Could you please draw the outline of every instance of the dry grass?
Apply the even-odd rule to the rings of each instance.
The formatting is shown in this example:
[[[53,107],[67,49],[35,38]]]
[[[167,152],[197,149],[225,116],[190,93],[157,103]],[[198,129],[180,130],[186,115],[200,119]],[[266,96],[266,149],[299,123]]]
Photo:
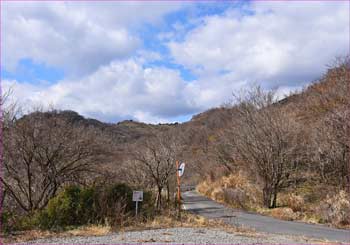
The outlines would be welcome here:
[[[300,220],[306,223],[317,224],[323,223],[321,221],[321,216],[320,218],[319,214],[312,213],[308,212],[304,212],[303,214],[302,212],[302,218],[301,216]]]
[[[214,180],[208,179],[200,183],[197,187],[197,191],[210,198],[218,202],[223,203],[234,208],[240,208],[246,210],[255,211],[262,214],[285,220],[298,220],[315,224],[319,223],[331,225],[335,227],[349,229],[350,227],[350,196],[345,191],[341,191],[332,196],[326,196],[322,193],[334,193],[331,187],[316,185],[309,183],[299,187],[294,193],[279,193],[277,202],[281,207],[273,209],[264,208],[262,204],[262,195],[261,188],[255,184],[251,183],[248,176],[242,171]]]
[[[208,227],[217,226],[217,222],[213,220],[209,220],[201,216],[195,215],[184,211],[181,215],[181,218],[177,218],[176,213],[169,213],[157,216],[153,219],[145,222],[134,222],[132,225],[122,228],[123,231],[130,231],[150,229],[158,229],[178,227],[192,227],[190,228],[199,227]]]
[[[197,191],[210,198],[219,202],[224,203],[236,208],[241,208],[250,210],[255,209],[261,206],[262,194],[260,188],[256,185],[250,182],[248,177],[242,170],[240,172],[226,176],[214,181],[207,180],[200,183],[197,187]]]
[[[112,230],[110,226],[96,225],[91,225],[89,226],[85,226],[79,227],[75,229],[67,231],[67,235],[68,234],[75,236],[101,236],[109,234]]]
[[[295,194],[296,193],[290,193],[286,194],[282,193],[279,196],[278,200],[279,205],[286,206],[290,208],[295,212],[302,211],[305,207],[305,202],[303,196]]]
[[[344,191],[340,191],[333,196],[327,196],[327,198],[323,201],[322,201],[320,205],[317,209],[319,212],[323,220],[326,222],[332,223],[333,225],[341,228],[345,228],[350,227],[350,195],[348,194]]]
[[[288,220],[290,221],[299,219],[300,213],[295,213],[292,209],[287,207],[282,207],[284,208],[276,208],[272,209],[260,208],[258,210],[259,213],[266,215],[272,216],[272,217],[284,220]]]
[[[211,194],[213,190],[212,186],[208,183],[211,183],[208,181],[205,181],[201,182],[201,183],[197,185],[196,190],[200,193],[201,193],[206,196],[211,197]]]

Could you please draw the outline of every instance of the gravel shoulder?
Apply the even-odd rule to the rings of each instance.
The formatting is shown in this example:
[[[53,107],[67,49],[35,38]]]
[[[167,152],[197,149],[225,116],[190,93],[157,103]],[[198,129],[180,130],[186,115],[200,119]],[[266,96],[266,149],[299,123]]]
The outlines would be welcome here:
[[[221,229],[199,228],[170,228],[166,229],[159,229],[139,231],[124,232],[112,233],[108,235],[102,236],[73,237],[41,239],[20,244],[243,244],[280,244],[315,243],[315,241],[311,241],[303,238],[295,238],[278,235],[264,234],[244,234],[226,231]]]

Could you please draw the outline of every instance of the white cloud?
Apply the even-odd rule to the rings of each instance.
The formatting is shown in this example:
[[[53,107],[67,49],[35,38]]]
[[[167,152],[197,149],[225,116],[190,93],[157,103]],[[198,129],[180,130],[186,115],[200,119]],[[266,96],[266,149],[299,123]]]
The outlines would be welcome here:
[[[15,96],[22,105],[52,105],[58,108],[74,110],[86,116],[106,121],[114,122],[124,119],[134,119],[147,122],[167,122],[228,102],[232,97],[232,92],[259,82],[266,88],[281,87],[277,90],[279,97],[302,86],[321,75],[326,65],[337,55],[342,55],[349,52],[348,20],[349,16],[347,3],[256,2],[244,6],[244,10],[255,13],[251,15],[244,15],[240,9],[233,8],[226,11],[221,15],[210,15],[189,20],[192,26],[198,26],[189,30],[182,25],[189,24],[177,22],[161,33],[155,33],[155,40],[160,40],[159,46],[167,42],[173,59],[177,63],[191,70],[198,78],[190,83],[181,78],[180,71],[153,64],[151,69],[146,64],[153,61],[158,64],[165,60],[169,64],[168,54],[153,50],[144,50],[142,36],[137,33],[137,27],[146,22],[160,24],[164,15],[179,8],[182,4],[129,2],[97,4],[93,3],[12,3],[6,2],[4,11],[3,38],[3,65],[14,68],[20,59],[27,58],[67,70],[68,76],[54,84],[33,84],[7,80],[2,83],[4,87],[14,86]]]
[[[182,4],[176,3],[167,4],[159,3],[142,3],[130,2],[106,3],[102,4],[74,2],[60,3],[22,3],[5,2],[3,6],[3,44],[3,63],[8,70],[14,70],[20,59],[29,58],[37,62],[64,69],[68,75],[83,75],[94,71],[101,65],[105,65],[115,59],[121,59],[134,54],[136,49],[142,45],[142,41],[133,29],[145,23],[159,23],[164,15],[179,8]]]
[[[37,87],[27,83],[19,83],[15,81],[6,81],[6,87],[13,86],[14,94],[21,105],[34,105],[53,106],[56,108],[74,110],[86,116],[114,122],[124,119],[128,119],[132,118],[137,120],[151,122],[164,122],[181,115],[185,115],[197,112],[199,108],[191,101],[191,97],[186,96],[186,91],[189,84],[182,80],[178,71],[165,68],[143,68],[143,64],[133,59],[129,59],[122,61],[114,61],[107,65],[100,68],[95,72],[79,80],[65,80],[50,86],[43,86]]]
[[[187,34],[182,42],[169,42],[168,46],[176,62],[184,65],[193,71],[201,77],[218,76],[223,73],[232,73],[232,82],[247,80],[254,82],[265,82],[265,86],[272,87],[279,85],[300,85],[316,78],[324,71],[325,65],[338,55],[344,55],[349,52],[349,23],[348,2],[316,2],[308,3],[294,2],[288,3],[284,2],[277,3],[254,2],[244,9],[256,12],[251,15],[244,15],[236,9],[227,11],[224,15],[207,16],[202,19],[202,24]]]
[[[24,112],[38,105],[33,103],[36,99],[39,94],[47,87],[44,86],[39,84],[35,85],[28,83],[19,83],[18,81],[14,80],[9,80],[5,79],[1,81],[1,90],[3,94],[8,94],[9,92],[9,96],[7,97],[5,102],[9,105],[14,103],[20,105],[20,106],[24,111]]]

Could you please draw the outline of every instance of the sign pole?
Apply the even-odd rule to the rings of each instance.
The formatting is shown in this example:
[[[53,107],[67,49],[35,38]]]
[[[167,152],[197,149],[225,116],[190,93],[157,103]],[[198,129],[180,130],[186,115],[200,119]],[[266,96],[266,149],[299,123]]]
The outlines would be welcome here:
[[[138,202],[142,202],[143,200],[143,191],[133,191],[132,201],[136,202],[135,215],[137,218],[138,214]]]
[[[178,205],[179,213],[179,217],[181,217],[181,196],[180,183],[179,168],[179,161],[176,161],[176,169],[177,181],[178,193],[177,191]]]
[[[138,215],[138,201],[136,201],[136,218]]]

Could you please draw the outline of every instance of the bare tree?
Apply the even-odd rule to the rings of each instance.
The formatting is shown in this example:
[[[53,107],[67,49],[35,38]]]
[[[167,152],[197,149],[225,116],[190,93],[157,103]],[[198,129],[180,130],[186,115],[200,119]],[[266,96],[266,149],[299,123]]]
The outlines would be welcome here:
[[[10,88],[4,91],[0,89],[1,93],[0,94],[0,145],[0,162],[3,163],[4,157],[3,159],[4,141],[4,136],[20,114],[20,109],[16,102],[13,99],[13,95],[12,97],[13,92],[12,88]],[[7,190],[0,180],[2,194],[0,203],[1,207],[3,207],[7,196]],[[4,177],[4,173],[2,170],[0,173],[0,178]]]
[[[321,180],[329,184],[334,184],[339,185],[350,192],[350,161],[349,157],[350,151],[350,143],[349,139],[350,129],[350,58],[347,57],[343,58],[338,58],[325,76],[321,79],[320,83],[315,85],[312,91],[311,98],[312,105],[307,106],[307,110],[313,112],[323,113],[323,117],[317,122],[316,126],[313,130],[313,144],[315,147],[315,160],[318,172],[320,173]]]
[[[0,179],[6,191],[22,210],[26,212],[31,212],[35,210],[44,208],[60,187],[66,183],[71,182],[75,183],[84,181],[83,175],[94,171],[93,165],[96,161],[99,154],[99,147],[96,143],[94,134],[85,127],[80,127],[71,123],[63,118],[58,116],[58,112],[53,111],[48,113],[37,112],[23,117],[15,121],[6,131],[3,136],[4,156],[3,167],[4,165],[4,174]]]
[[[236,167],[236,160],[232,154],[232,152],[230,144],[224,143],[219,143],[216,148],[214,153],[217,157],[218,161],[219,162],[221,166],[223,166],[225,170],[229,173],[231,173],[235,171]]]
[[[273,92],[264,92],[259,86],[247,92],[243,96],[237,97],[237,104],[233,111],[234,115],[232,125],[227,134],[231,143],[232,151],[236,161],[241,161],[247,164],[253,173],[257,172],[263,182],[263,201],[265,206],[272,208],[276,207],[277,195],[280,190],[287,186],[298,161],[298,139],[298,124],[276,104],[277,101]]]
[[[323,183],[340,185],[341,188],[346,189],[350,185],[349,162],[349,144],[348,135],[349,125],[348,121],[344,121],[348,118],[349,109],[341,111],[337,113],[333,112],[330,116],[321,121],[314,130],[313,135],[314,138],[313,143],[316,148],[315,160],[318,174],[319,174]]]
[[[135,147],[135,161],[137,167],[141,172],[146,173],[147,178],[151,180],[151,184],[156,188],[157,192],[156,206],[159,210],[162,206],[162,192],[164,188],[168,188],[168,199],[170,196],[169,189],[170,185],[169,181],[175,175],[176,171],[175,163],[179,154],[179,149],[181,148],[179,138],[176,130],[169,130],[169,131],[157,134],[153,137],[149,138],[140,144]]]
[[[16,119],[18,117],[21,115],[21,108],[18,104],[13,98],[13,90],[14,89],[10,88],[5,91],[2,91],[2,94],[0,94],[0,98],[1,118],[2,130],[6,130]]]

